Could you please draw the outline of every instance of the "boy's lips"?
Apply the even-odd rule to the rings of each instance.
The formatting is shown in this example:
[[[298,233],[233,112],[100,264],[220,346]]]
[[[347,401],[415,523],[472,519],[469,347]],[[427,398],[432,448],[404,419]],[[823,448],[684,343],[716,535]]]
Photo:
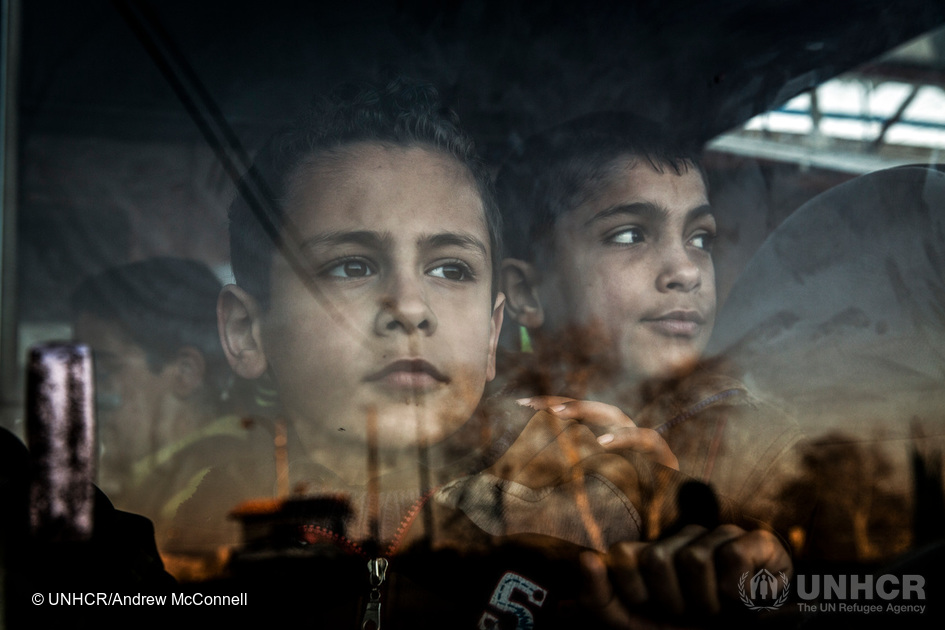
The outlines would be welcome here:
[[[375,382],[394,389],[422,390],[431,388],[439,384],[449,382],[449,378],[428,361],[421,359],[401,359],[390,363],[380,370],[368,375],[365,380],[369,382]]]
[[[677,337],[695,337],[701,330],[705,323],[705,318],[697,310],[676,310],[652,316],[646,317],[642,320],[662,335]]]

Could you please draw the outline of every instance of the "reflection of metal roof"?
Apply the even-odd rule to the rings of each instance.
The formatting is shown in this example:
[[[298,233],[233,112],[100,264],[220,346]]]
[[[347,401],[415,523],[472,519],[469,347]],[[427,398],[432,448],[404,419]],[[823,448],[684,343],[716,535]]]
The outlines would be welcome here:
[[[863,173],[901,164],[916,163],[934,163],[945,161],[942,152],[945,147],[945,29],[941,29],[907,44],[871,65],[856,69],[795,97],[777,109],[754,117],[737,130],[717,138],[710,146],[719,151],[854,173]]]

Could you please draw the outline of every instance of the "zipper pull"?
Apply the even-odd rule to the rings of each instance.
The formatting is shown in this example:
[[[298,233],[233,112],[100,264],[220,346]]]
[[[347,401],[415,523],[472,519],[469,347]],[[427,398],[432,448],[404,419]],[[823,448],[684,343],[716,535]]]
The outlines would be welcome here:
[[[362,625],[362,630],[380,630],[381,625],[380,620],[380,592],[379,588],[386,578],[386,573],[388,566],[388,560],[385,558],[375,558],[368,561],[367,567],[369,572],[369,578],[371,590],[364,614]]]
[[[362,625],[362,630],[380,630],[381,625],[380,622],[380,602],[374,600],[375,594],[378,591],[372,591],[371,596],[372,600],[367,603]]]
[[[386,577],[386,572],[389,564],[386,558],[381,557],[369,560],[368,565],[371,587],[376,590],[384,581]]]

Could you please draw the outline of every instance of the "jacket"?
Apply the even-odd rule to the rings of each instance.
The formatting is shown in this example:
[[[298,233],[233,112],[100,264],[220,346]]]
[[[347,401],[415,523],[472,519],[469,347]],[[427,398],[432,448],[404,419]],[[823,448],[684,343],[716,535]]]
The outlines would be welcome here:
[[[431,452],[430,488],[416,487],[414,492],[382,492],[372,498],[367,490],[324,486],[323,500],[267,501],[246,504],[239,512],[247,542],[231,564],[231,575],[223,582],[285,607],[297,597],[306,603],[293,612],[327,627],[353,627],[376,615],[384,628],[468,627],[517,628],[567,627],[559,606],[576,596],[579,586],[578,553],[589,548],[603,551],[620,540],[641,540],[658,534],[676,519],[676,497],[682,478],[678,473],[640,458],[607,453],[587,427],[543,412],[534,414],[505,400],[488,402],[488,429],[481,430],[482,448],[451,458]],[[378,583],[378,564],[386,564],[382,582]]]

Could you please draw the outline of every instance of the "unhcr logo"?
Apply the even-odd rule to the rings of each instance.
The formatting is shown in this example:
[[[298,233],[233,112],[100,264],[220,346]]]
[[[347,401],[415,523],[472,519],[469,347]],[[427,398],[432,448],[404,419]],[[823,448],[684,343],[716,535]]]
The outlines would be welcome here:
[[[900,575],[884,574],[879,576],[839,575],[798,575],[796,593],[798,611],[805,613],[821,612],[884,613],[888,614],[915,613],[924,614],[926,607],[925,577],[918,575]],[[738,590],[741,601],[751,610],[774,610],[780,608],[787,600],[790,594],[790,579],[781,571],[777,577],[763,568],[750,577],[750,571],[742,574],[738,583]]]
[[[875,577],[871,575],[810,576],[798,575],[797,595],[803,601],[798,603],[799,610],[803,612],[840,612],[865,614],[878,613],[893,614],[925,612],[925,578],[920,575],[898,575],[885,574]]]
[[[752,576],[748,584],[748,589],[746,593],[746,581],[751,572],[745,572],[740,578],[738,585],[738,591],[742,602],[751,610],[774,610],[781,607],[788,598],[790,591],[790,585],[788,577],[783,571],[779,572],[780,582],[772,573],[765,569],[761,569]]]
[[[872,600],[876,596],[884,600],[892,600],[900,597],[905,600],[916,599],[925,600],[925,578],[920,575],[904,575],[900,577],[895,575],[885,574],[874,579],[873,575],[861,576],[854,575],[848,576],[843,575],[837,576],[824,575],[822,583],[819,575],[808,576],[798,575],[798,596],[805,601],[820,598],[827,599],[865,599]]]

